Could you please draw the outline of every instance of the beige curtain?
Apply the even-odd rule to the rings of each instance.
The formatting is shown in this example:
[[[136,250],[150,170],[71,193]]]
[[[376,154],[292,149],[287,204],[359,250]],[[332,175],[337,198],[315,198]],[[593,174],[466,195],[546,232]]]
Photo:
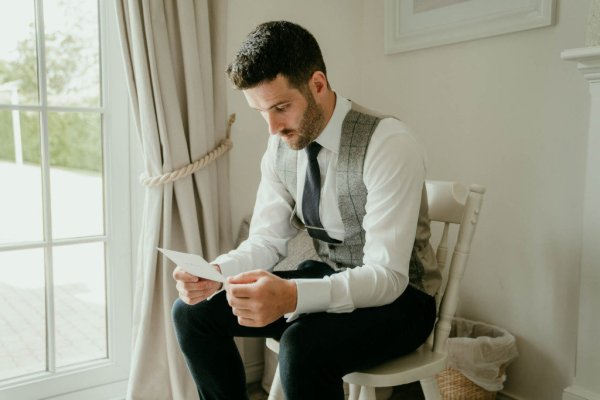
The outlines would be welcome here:
[[[214,0],[115,0],[132,108],[144,160],[145,174],[155,176],[178,169],[200,158],[211,150],[225,135],[226,118],[224,60],[226,2]],[[198,254],[209,260],[231,247],[227,155],[214,163],[188,177],[160,186],[146,188],[141,231],[136,266],[133,321],[132,361],[127,398],[144,400],[157,399],[196,399],[198,395],[179,350],[172,326],[170,312],[177,295],[172,277],[173,264],[157,254],[156,246]]]

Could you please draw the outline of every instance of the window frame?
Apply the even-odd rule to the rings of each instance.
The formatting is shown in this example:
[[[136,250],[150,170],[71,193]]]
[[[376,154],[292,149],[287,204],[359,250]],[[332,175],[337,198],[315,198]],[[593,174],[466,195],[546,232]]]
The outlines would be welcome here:
[[[59,372],[41,372],[3,381],[0,385],[0,398],[69,400],[83,398],[105,398],[124,397],[129,370],[131,350],[132,306],[132,230],[130,164],[130,120],[127,88],[120,46],[116,12],[113,2],[106,0],[98,0],[100,52],[100,74],[102,85],[102,103],[98,109],[85,107],[82,111],[94,111],[102,114],[102,128],[105,223],[104,241],[95,236],[94,240],[78,239],[68,239],[65,243],[105,242],[107,345],[107,358],[60,368]],[[39,104],[34,106],[2,105],[1,109],[10,110],[47,112],[61,110],[74,111],[75,107],[50,107],[40,98]],[[0,245],[0,250],[23,249],[35,247],[43,248],[47,257],[54,246],[62,244],[62,239],[49,242],[46,234],[40,246],[30,243]],[[37,26],[38,76],[44,76],[44,53],[40,39],[43,34],[43,25]],[[46,166],[42,169],[44,186],[49,182],[48,148],[47,135],[42,135],[42,162]],[[42,0],[35,0],[37,19],[42,17]],[[48,202],[44,201],[45,220],[49,218]],[[46,276],[52,285],[52,272]],[[45,196],[49,195],[49,187],[44,187]],[[47,125],[47,118],[41,118],[42,124]],[[43,133],[48,127],[41,127]],[[53,311],[51,305],[46,310]],[[38,82],[43,86],[46,82]]]

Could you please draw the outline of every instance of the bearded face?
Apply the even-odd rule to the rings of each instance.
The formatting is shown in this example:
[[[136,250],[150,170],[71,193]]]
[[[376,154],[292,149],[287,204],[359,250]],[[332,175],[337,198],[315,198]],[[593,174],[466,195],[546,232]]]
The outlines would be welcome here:
[[[290,86],[286,77],[280,76],[274,79],[243,91],[249,105],[260,112],[267,123],[271,134],[279,135],[282,139],[291,149],[300,150],[304,148],[311,142],[318,137],[325,125],[326,120],[323,108],[316,100],[308,86],[298,88]]]
[[[292,149],[297,150],[303,149],[315,139],[316,139],[324,127],[325,118],[322,108],[315,101],[311,93],[309,92],[304,95],[307,102],[306,108],[302,116],[298,128],[296,132],[296,136],[292,138],[293,140],[286,141],[287,145]]]

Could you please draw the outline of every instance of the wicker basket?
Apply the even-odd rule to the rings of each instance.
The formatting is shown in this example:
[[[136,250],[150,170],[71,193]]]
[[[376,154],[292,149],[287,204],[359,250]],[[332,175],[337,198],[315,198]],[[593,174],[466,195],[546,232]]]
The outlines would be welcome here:
[[[443,400],[496,400],[496,392],[490,392],[473,383],[460,372],[451,368],[445,368],[437,377],[437,379],[441,395]]]

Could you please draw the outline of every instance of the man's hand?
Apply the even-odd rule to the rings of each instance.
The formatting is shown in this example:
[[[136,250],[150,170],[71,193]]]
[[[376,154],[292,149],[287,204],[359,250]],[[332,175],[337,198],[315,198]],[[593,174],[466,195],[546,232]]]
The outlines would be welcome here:
[[[192,305],[199,303],[209,297],[221,288],[222,284],[218,282],[201,278],[190,274],[186,272],[178,266],[174,270],[173,277],[176,281],[176,287],[179,293],[179,298],[187,304]],[[214,265],[215,269],[221,272],[218,266]]]
[[[285,314],[295,310],[297,302],[297,291],[296,284],[292,281],[280,278],[273,274],[263,270],[254,270],[228,278],[226,289],[228,302],[238,319],[238,323],[243,326],[254,327],[263,327],[276,320]]]

